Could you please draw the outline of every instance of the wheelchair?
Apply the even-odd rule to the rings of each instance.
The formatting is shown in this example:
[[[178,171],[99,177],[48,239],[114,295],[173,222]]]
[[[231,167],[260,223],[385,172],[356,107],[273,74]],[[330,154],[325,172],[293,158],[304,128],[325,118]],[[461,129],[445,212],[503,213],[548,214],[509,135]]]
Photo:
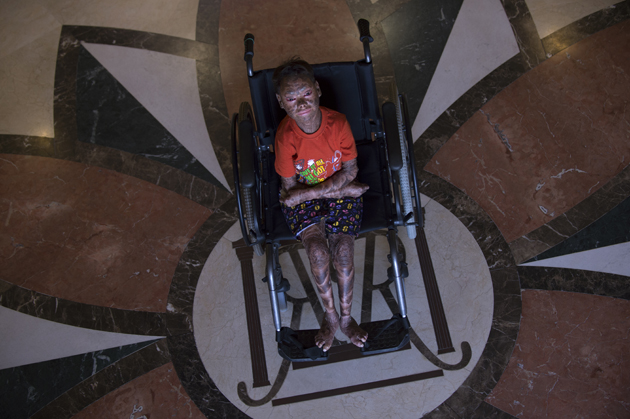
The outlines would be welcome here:
[[[395,283],[399,312],[390,319],[360,324],[368,334],[368,339],[361,351],[362,355],[371,355],[399,350],[409,343],[409,322],[407,316],[404,279],[408,274],[403,252],[398,249],[398,227],[405,227],[409,238],[415,238],[416,227],[423,226],[423,221],[413,156],[413,142],[406,98],[392,86],[392,101],[382,104],[382,115],[379,111],[370,45],[373,39],[370,35],[368,21],[361,19],[358,23],[360,40],[363,44],[365,58],[356,62],[338,62],[312,65],[323,94],[319,104],[345,114],[351,127],[358,151],[358,181],[369,185],[369,190],[363,195],[364,213],[360,233],[387,228],[387,238],[390,250],[388,280]],[[287,360],[295,362],[328,360],[328,354],[313,343],[318,330],[295,330],[282,326],[281,313],[287,309],[286,293],[289,289],[289,282],[283,277],[279,259],[279,249],[282,244],[294,240],[280,208],[279,198],[280,178],[274,167],[275,156],[273,150],[277,127],[286,114],[279,106],[272,80],[273,69],[253,71],[254,35],[248,34],[244,38],[246,64],[252,103],[243,102],[231,122],[232,159],[236,200],[244,242],[253,248],[258,257],[266,254],[266,281],[268,286],[279,354]]]

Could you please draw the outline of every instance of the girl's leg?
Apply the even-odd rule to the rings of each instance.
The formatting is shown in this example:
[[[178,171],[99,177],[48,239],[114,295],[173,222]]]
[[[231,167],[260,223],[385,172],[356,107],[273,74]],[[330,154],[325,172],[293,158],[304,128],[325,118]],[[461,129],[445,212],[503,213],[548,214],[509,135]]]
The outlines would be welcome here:
[[[353,296],[354,276],[354,237],[346,234],[332,234],[329,238],[334,267],[337,272],[341,314],[340,321],[340,326],[343,333],[358,347],[362,347],[367,338],[367,333],[359,327],[355,320],[351,316],[351,312]]]
[[[329,264],[330,262],[330,252],[326,238],[325,231],[325,225],[321,222],[316,225],[310,227],[304,230],[299,234],[308,256],[310,263],[312,272],[326,312],[320,330],[315,339],[316,345],[326,351],[331,347],[336,332],[339,327],[339,318],[334,305],[334,299],[331,285]]]

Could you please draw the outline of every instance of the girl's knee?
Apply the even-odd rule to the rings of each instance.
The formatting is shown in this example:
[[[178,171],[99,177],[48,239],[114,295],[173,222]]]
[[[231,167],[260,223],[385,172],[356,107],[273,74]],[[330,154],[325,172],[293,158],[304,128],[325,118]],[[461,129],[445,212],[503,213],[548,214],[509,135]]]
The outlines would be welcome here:
[[[307,254],[312,268],[320,269],[328,266],[330,259],[330,252],[326,243],[322,241],[316,241],[309,244],[306,248]]]
[[[339,271],[344,271],[353,269],[354,265],[354,237],[347,235],[341,235],[337,239],[333,251],[333,261],[335,268]]]

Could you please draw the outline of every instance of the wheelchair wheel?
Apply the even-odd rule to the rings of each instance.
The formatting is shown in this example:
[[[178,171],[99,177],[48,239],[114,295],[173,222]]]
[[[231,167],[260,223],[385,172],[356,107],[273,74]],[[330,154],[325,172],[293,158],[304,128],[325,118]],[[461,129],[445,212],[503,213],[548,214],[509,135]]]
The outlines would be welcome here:
[[[391,99],[395,106],[397,119],[403,166],[400,171],[400,185],[404,216],[414,211],[412,194],[409,179],[410,166],[408,160],[409,158],[413,158],[413,150],[408,150],[406,138],[405,128],[409,130],[412,128],[404,126],[401,103],[396,83],[392,82],[390,89]],[[407,225],[406,228],[409,239],[415,239],[416,235],[416,229],[415,225]],[[414,217],[409,218],[409,222],[414,222]]]
[[[260,182],[260,174],[258,166],[257,150],[254,143],[254,147],[247,147],[241,141],[250,141],[255,143],[256,139],[253,135],[254,128],[252,130],[251,136],[247,135],[248,138],[242,138],[239,131],[239,150],[252,150],[254,154],[254,161],[253,168],[248,168],[248,170],[254,170],[255,181],[253,187],[248,187],[240,186],[242,201],[242,209],[246,226],[245,230],[248,233],[250,242],[256,242],[258,238],[256,233],[259,229],[256,217],[257,209],[260,209],[260,192],[259,188]],[[255,123],[250,105],[247,101],[240,104],[238,116],[237,125],[240,130],[241,122],[247,121],[251,122],[253,128]],[[264,248],[262,243],[258,242],[252,246],[256,255],[261,257],[264,253]]]

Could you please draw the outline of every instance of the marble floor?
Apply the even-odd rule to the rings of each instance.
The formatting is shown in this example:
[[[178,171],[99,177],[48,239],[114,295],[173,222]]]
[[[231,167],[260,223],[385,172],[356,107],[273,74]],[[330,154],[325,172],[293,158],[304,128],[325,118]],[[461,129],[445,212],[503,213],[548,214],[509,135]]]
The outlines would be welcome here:
[[[401,418],[630,418],[630,39],[630,0],[323,0],[309,3],[284,0],[88,0],[7,0],[0,2],[0,391],[2,418],[301,418],[322,417]],[[285,362],[276,352],[263,259],[241,244],[230,159],[230,117],[249,96],[241,41],[247,31],[256,35],[254,68],[271,68],[297,53],[312,63],[359,60],[364,55],[355,24],[361,17],[371,21],[372,48],[379,101],[387,101],[392,80],[408,98],[430,261],[421,263],[421,240],[400,235],[410,274],[406,281],[412,335],[410,344],[397,353],[355,358],[339,333],[334,363],[309,365]],[[363,323],[391,317],[395,293],[387,282],[387,242],[381,230],[358,237],[353,315]],[[285,325],[316,329],[323,315],[301,245],[289,243],[281,248],[282,269],[292,285]],[[429,294],[438,292],[442,302],[437,309]],[[254,334],[261,349],[253,356]]]

